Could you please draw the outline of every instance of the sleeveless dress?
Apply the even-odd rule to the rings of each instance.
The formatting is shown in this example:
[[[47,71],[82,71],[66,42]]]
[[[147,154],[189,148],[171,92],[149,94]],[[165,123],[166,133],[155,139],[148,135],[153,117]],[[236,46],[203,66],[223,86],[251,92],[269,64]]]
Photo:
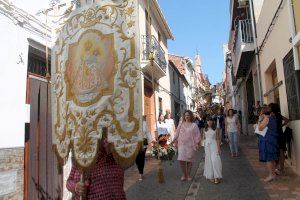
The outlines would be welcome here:
[[[205,135],[205,155],[204,174],[204,178],[205,176],[207,180],[208,179],[222,178],[222,165],[220,156],[218,153],[217,143],[216,138],[216,131],[211,129],[209,129],[204,133]]]
[[[267,132],[265,136],[266,137],[259,135],[259,159],[261,162],[265,162],[278,160],[278,134],[276,118],[275,116],[271,115],[269,118],[269,122],[267,126],[268,128]]]

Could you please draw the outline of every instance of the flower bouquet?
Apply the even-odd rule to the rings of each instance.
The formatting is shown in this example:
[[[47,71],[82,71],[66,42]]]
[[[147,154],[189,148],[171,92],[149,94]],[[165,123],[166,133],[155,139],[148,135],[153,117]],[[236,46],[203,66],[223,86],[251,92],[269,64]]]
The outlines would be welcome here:
[[[164,160],[172,160],[174,155],[176,154],[176,149],[172,146],[167,144],[168,137],[166,136],[160,136],[157,144],[156,142],[153,146],[153,148],[152,155],[159,159]]]

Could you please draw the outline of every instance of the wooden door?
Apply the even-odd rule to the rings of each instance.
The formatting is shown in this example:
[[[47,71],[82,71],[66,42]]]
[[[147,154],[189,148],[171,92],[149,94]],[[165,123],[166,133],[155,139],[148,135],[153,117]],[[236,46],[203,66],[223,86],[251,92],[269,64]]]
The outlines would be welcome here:
[[[50,84],[41,78],[30,77],[28,81],[28,91],[30,107],[30,129],[28,138],[26,139],[25,152],[25,162],[24,199],[32,200],[35,199],[61,199],[62,195],[62,175],[58,175],[57,162],[55,154],[52,149],[51,116]]]
[[[154,97],[152,88],[146,87],[145,85],[144,92],[144,106],[145,114],[147,118],[147,123],[149,130],[152,135],[153,139],[154,138],[155,122],[154,105]]]

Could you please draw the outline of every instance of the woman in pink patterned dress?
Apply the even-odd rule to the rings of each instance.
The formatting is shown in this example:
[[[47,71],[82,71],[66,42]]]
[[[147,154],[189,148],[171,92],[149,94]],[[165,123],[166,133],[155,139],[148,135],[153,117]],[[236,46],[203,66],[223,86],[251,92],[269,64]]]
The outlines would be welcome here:
[[[193,122],[193,114],[192,112],[188,110],[189,111],[185,111],[183,116],[183,120],[179,125],[172,143],[177,142],[178,142],[178,160],[180,161],[180,165],[183,173],[183,175],[181,178],[182,181],[188,180],[188,181],[192,180],[191,176],[190,176],[192,165],[193,161],[194,163],[195,155],[196,151],[199,149],[201,140],[200,132],[198,126],[194,123]]]

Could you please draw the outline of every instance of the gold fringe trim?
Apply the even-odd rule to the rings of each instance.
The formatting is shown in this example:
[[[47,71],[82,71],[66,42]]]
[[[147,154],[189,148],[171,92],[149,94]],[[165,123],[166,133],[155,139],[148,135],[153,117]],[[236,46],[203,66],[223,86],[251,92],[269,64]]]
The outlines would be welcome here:
[[[79,163],[75,157],[74,158],[75,153],[74,155],[73,141],[71,141],[69,147],[68,145],[68,150],[69,152],[72,151],[72,165],[74,164],[80,171],[85,172],[89,171],[93,169],[97,162],[98,156],[98,154],[100,150],[100,146],[101,140],[98,140],[97,143],[97,150],[92,162],[88,167],[84,167],[81,165]],[[56,155],[58,162],[58,171],[61,172],[63,171],[62,168],[66,163],[68,161],[64,158],[61,158],[60,154],[59,154],[56,146],[55,144],[51,146]]]
[[[130,158],[124,157],[119,155],[114,147],[114,144],[109,144],[109,149],[110,153],[112,153],[115,160],[123,169],[126,169],[132,166],[135,162],[136,157],[143,147],[143,141],[138,141],[136,149],[132,156],[128,157]],[[83,172],[89,171],[94,168],[96,164],[98,156],[97,156],[100,150],[100,148],[101,140],[98,140],[97,145],[97,150],[96,155],[93,160],[91,164],[87,167],[82,167],[74,156],[75,154],[74,155],[73,141],[71,141],[69,146],[68,147],[68,151],[72,151],[72,164],[74,164],[77,168]],[[62,172],[62,168],[66,163],[66,158],[61,158],[60,154],[59,154],[56,146],[55,143],[52,147],[54,152],[55,152],[58,162],[58,171]]]
[[[115,149],[113,144],[110,145],[110,150],[113,155],[114,158],[116,162],[117,163],[124,169],[126,169],[132,166],[135,162],[137,156],[143,146],[143,141],[139,141],[137,145],[137,147],[135,151],[132,156],[129,157],[129,158],[121,156],[117,153],[116,149]]]

